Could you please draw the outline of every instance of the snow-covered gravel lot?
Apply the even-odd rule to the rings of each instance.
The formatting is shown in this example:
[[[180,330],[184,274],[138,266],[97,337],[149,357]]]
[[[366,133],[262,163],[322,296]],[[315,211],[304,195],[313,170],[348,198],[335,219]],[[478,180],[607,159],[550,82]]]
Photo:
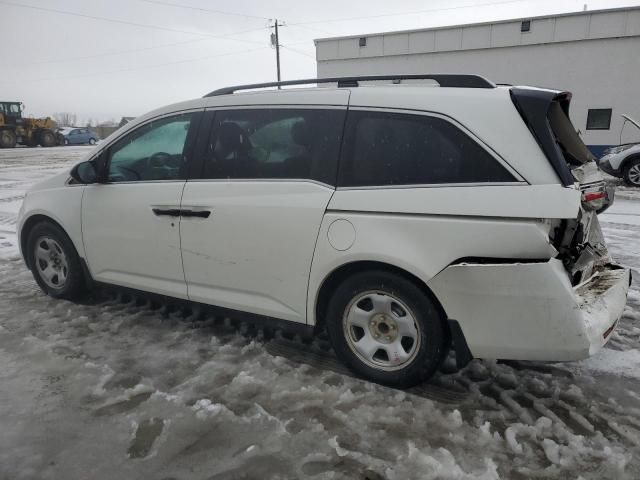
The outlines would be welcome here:
[[[345,374],[320,339],[311,344],[269,335],[250,326],[117,294],[106,294],[79,304],[53,300],[41,294],[19,257],[15,237],[15,219],[24,191],[32,184],[77,161],[90,147],[0,150],[0,479],[266,479],[270,478],[349,479],[527,479],[531,478],[640,479],[640,196],[630,190],[601,218],[613,257],[634,270],[635,278],[625,315],[605,350],[587,361],[565,364],[474,362],[456,374],[448,364],[433,382],[405,392],[370,384]]]

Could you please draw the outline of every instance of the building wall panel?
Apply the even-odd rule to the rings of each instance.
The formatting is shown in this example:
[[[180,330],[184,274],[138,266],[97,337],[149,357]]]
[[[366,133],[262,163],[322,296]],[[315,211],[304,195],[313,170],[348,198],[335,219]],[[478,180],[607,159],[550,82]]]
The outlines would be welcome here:
[[[425,31],[423,32],[413,32],[409,33],[409,53],[424,53],[431,52],[435,51],[435,31]]]
[[[462,31],[462,49],[474,49],[489,48],[491,45],[491,26],[472,26],[470,27],[465,27]]]
[[[612,12],[612,13],[592,15],[589,27],[589,38],[594,38],[617,37],[625,34],[625,23],[627,15],[623,12]]]
[[[391,34],[383,36],[383,49],[385,55],[392,55],[405,54],[409,52],[409,35],[405,33],[406,34]]]
[[[435,30],[435,51],[449,51],[458,50],[462,48],[462,28],[457,28],[455,29],[451,29]]]

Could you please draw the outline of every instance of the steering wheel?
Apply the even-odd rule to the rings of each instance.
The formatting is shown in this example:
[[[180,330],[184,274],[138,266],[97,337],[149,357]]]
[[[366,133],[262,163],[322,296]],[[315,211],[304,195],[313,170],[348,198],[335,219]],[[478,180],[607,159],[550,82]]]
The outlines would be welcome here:
[[[147,161],[147,166],[150,168],[164,167],[171,161],[172,157],[169,153],[163,152],[156,152],[149,157]]]
[[[128,181],[132,180],[136,181],[141,180],[141,176],[139,172],[134,169],[119,165],[116,168],[121,172],[126,172],[127,174],[131,174],[134,178],[132,179],[122,173],[118,174],[110,174],[110,181]]]

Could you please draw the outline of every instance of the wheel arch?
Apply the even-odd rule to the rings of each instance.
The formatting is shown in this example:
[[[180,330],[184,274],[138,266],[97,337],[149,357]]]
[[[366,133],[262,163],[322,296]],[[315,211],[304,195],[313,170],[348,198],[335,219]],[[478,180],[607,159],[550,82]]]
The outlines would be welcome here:
[[[626,157],[621,163],[619,168],[620,172],[624,173],[627,167],[632,161],[636,160],[640,160],[640,152],[634,152]]]
[[[326,316],[326,312],[331,295],[342,281],[350,276],[364,271],[373,270],[379,270],[394,273],[412,282],[431,299],[439,312],[445,328],[448,332],[447,318],[447,314],[439,300],[425,282],[415,275],[408,271],[402,268],[389,263],[377,261],[358,260],[343,264],[337,267],[324,277],[316,296],[314,304],[314,311],[315,323],[314,330],[316,334],[325,329]]]

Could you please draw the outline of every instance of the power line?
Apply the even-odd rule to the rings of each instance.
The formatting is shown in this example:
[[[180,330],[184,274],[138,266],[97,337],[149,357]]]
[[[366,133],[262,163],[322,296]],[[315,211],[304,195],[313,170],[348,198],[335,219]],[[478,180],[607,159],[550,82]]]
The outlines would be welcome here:
[[[212,39],[204,37],[206,38],[201,38],[152,46],[139,48],[108,52],[92,55],[65,58],[61,59],[46,60],[33,62],[19,63],[15,65],[19,66],[38,65],[44,64],[65,63],[80,60],[84,60],[96,58],[134,53],[152,50],[202,42],[211,40]],[[228,35],[235,35],[252,32],[265,30],[266,26],[261,28],[231,33]]]
[[[176,46],[200,42],[210,40],[207,38],[200,38],[195,39],[147,47],[135,49],[130,49],[117,51],[107,52],[99,54],[73,57],[69,57],[61,59],[45,60],[33,62],[19,63],[15,65],[19,66],[30,65],[36,65],[58,63],[65,63],[73,61],[90,59],[132,53]]]
[[[0,0],[0,3],[16,7],[36,10],[84,18],[121,24],[143,28],[152,29],[184,34],[195,35],[203,37],[217,38],[222,39],[227,38],[225,35],[208,34],[201,32],[196,32],[177,29],[157,25],[145,24],[111,18],[85,14],[49,8],[11,2],[4,0]],[[229,38],[230,40],[247,43],[259,44],[263,43],[242,38]]]
[[[396,13],[369,15],[365,16],[349,17],[338,18],[288,23],[289,26],[294,26],[309,25],[323,23],[332,23],[346,21],[361,20],[368,19],[389,17],[411,15],[423,13],[447,11],[469,8],[488,6],[509,4],[514,3],[520,3],[527,0],[505,0],[501,1],[480,4],[468,5],[463,5],[448,7],[444,7]]]
[[[295,49],[287,45],[281,45],[281,47],[293,52],[310,58],[314,60],[315,62],[316,58],[315,56],[314,56],[297,49]]]
[[[201,61],[228,56],[232,56],[250,53],[267,49],[268,47],[263,47],[246,50],[219,54],[202,57],[162,63],[137,67],[107,71],[98,72],[86,74],[54,77],[33,79],[34,80],[21,80],[19,84],[30,83],[35,83],[45,81],[50,81],[75,78],[82,78],[94,76],[106,75],[125,72],[135,71],[161,67]],[[9,83],[7,82],[0,82],[0,84],[5,83]]]
[[[185,9],[207,13],[214,14],[218,14],[231,16],[235,16],[247,18],[265,20],[269,20],[269,18],[255,15],[246,14],[216,10],[179,4],[158,0],[138,0],[147,3],[161,5]]]
[[[311,27],[306,24],[298,23],[291,24],[287,23],[288,28],[289,27],[300,28],[313,32],[319,32],[326,35],[337,35],[337,33],[328,30],[315,27]]]

